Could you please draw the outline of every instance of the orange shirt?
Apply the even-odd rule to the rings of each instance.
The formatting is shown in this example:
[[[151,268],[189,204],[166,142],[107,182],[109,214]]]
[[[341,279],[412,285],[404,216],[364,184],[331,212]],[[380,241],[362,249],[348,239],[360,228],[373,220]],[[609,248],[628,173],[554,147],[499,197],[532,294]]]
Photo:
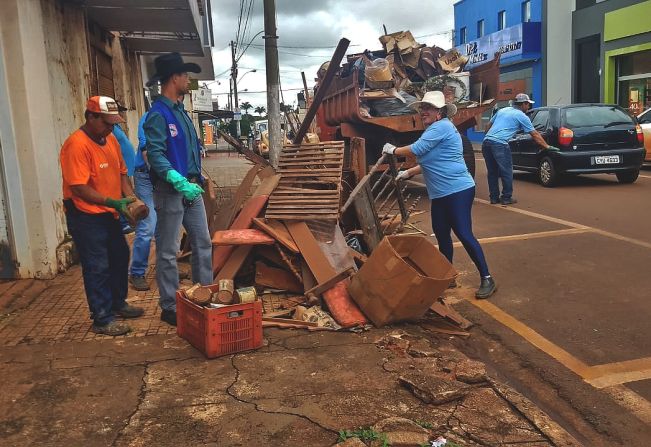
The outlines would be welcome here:
[[[75,205],[80,211],[91,214],[111,212],[117,217],[117,212],[112,208],[87,202],[73,194],[70,186],[79,185],[88,185],[104,196],[116,199],[122,198],[121,175],[127,173],[127,169],[121,154],[120,146],[113,134],[109,134],[104,145],[100,145],[95,142],[83,131],[79,129],[70,135],[63,145],[60,154],[60,161],[63,179],[63,199],[72,199]]]

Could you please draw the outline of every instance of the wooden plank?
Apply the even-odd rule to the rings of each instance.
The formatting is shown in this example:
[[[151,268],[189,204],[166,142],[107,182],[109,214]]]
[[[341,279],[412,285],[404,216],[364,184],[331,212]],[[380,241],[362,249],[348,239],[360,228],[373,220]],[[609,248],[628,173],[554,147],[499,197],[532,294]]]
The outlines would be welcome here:
[[[430,311],[431,310],[439,315],[448,321],[454,324],[462,329],[468,329],[474,324],[462,316],[458,312],[448,305],[437,301],[430,307]]]
[[[255,153],[243,145],[240,141],[223,131],[217,129],[217,131],[222,138],[230,145],[235,148],[238,152],[242,154],[248,159],[259,165],[265,166],[269,165],[269,161],[263,157]]]
[[[325,282],[336,274],[336,272],[325,255],[305,222],[300,221],[298,222],[286,221],[285,225],[296,243],[302,255],[318,283]]]
[[[274,195],[279,194],[292,194],[296,193],[304,195],[307,194],[338,194],[340,191],[333,189],[309,189],[294,187],[280,186],[274,190]]]
[[[243,245],[237,247],[232,252],[223,266],[215,277],[216,282],[223,279],[234,279],[237,274],[251,252],[253,248],[253,246]]]
[[[286,248],[295,253],[299,253],[299,250],[296,244],[286,227],[281,221],[259,218],[254,218],[252,223],[271,236]]]
[[[305,291],[305,295],[308,296],[311,294],[320,295],[327,290],[328,290],[344,279],[352,275],[356,271],[352,268],[348,269],[338,273],[334,276],[328,280],[315,286],[310,289]]]
[[[289,272],[285,270],[268,266],[262,262],[256,262],[256,267],[255,284],[273,289],[284,290],[295,293],[303,293],[304,289],[302,284]]]
[[[212,245],[272,245],[275,243],[275,239],[266,234],[266,233],[256,229],[240,229],[236,230],[230,229],[232,230],[224,230],[215,232],[212,239]]]
[[[257,217],[264,207],[268,199],[267,195],[252,197],[247,201],[242,210],[238,215],[231,226],[231,229],[246,229],[251,227],[253,218]],[[233,250],[233,246],[219,246],[213,248],[213,256],[212,260],[213,270],[214,273],[220,271],[228,259]]]
[[[281,174],[276,174],[265,178],[261,183],[256,189],[253,194],[253,196],[269,196],[274,190],[278,185],[281,178]]]
[[[291,215],[283,214],[273,213],[268,215],[268,218],[288,220],[297,220],[301,221],[310,220],[335,220],[338,218],[338,214],[326,215],[314,215],[310,214],[298,215]]]
[[[360,192],[353,197],[354,208],[358,221],[363,232],[363,238],[369,250],[371,253],[380,242],[383,236],[380,227],[378,216],[373,204],[373,197],[369,183],[365,182],[363,187]]]
[[[351,168],[355,174],[355,179],[357,183],[363,178],[366,173],[366,163],[365,140],[364,138],[356,137],[350,139],[351,164]]]

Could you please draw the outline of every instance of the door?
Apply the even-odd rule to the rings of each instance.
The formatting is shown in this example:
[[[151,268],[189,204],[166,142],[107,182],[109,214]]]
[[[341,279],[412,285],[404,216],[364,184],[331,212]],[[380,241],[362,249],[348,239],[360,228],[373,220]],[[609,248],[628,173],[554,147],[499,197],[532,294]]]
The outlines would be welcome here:
[[[575,50],[576,58],[575,65],[576,69],[575,80],[575,103],[600,103],[600,35],[596,35],[577,41]]]
[[[521,158],[523,165],[530,168],[535,169],[538,167],[538,156],[541,148],[533,139],[530,134],[526,134],[520,144]],[[550,112],[548,109],[542,109],[537,111],[533,116],[530,116],[534,129],[539,132],[544,139],[548,141],[550,130],[549,120]]]
[[[1,134],[0,137],[0,279],[11,279],[15,277],[16,271],[16,265],[12,243],[9,236],[10,232],[10,222],[7,202],[5,194],[5,178],[4,169],[2,161],[2,151]]]

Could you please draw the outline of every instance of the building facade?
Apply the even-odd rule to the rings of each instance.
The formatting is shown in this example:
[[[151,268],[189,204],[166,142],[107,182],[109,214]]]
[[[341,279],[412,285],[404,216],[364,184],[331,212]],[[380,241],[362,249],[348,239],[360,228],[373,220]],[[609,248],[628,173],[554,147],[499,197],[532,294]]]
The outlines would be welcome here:
[[[525,92],[540,105],[566,103],[571,102],[571,46],[567,44],[571,39],[571,13],[574,6],[574,1],[523,0],[498,0],[491,2],[479,0],[461,0],[454,4],[455,24],[455,47],[469,58],[468,69],[493,58],[495,53],[500,53],[500,83],[497,104],[498,108],[504,106],[518,93]],[[473,141],[482,141],[491,113],[487,112],[473,129],[468,129],[468,136]]]
[[[0,23],[0,278],[51,278],[70,264],[70,238],[67,232],[62,201],[61,176],[58,155],[63,141],[82,124],[87,97],[100,94],[113,97],[127,108],[125,130],[132,141],[137,141],[137,123],[144,110],[144,82],[153,71],[143,58],[164,52],[179,51],[205,66],[204,79],[214,78],[210,56],[211,34],[208,26],[210,5],[208,0],[175,0],[163,6],[152,6],[152,2],[143,0],[116,3],[110,0],[4,0]]]
[[[597,1],[584,0],[577,2],[572,24],[573,36],[573,102],[602,102],[618,104],[636,115],[651,107],[651,0],[619,0]]]

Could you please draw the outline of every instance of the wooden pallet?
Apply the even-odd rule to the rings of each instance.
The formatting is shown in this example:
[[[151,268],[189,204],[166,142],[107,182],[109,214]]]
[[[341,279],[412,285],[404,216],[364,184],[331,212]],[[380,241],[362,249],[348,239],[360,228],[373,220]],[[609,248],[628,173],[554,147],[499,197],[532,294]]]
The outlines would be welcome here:
[[[333,141],[320,143],[293,145],[284,146],[279,158],[279,164],[277,172],[281,177],[278,185],[270,196],[265,217],[269,219],[300,220],[338,220],[344,152],[344,141]]]

